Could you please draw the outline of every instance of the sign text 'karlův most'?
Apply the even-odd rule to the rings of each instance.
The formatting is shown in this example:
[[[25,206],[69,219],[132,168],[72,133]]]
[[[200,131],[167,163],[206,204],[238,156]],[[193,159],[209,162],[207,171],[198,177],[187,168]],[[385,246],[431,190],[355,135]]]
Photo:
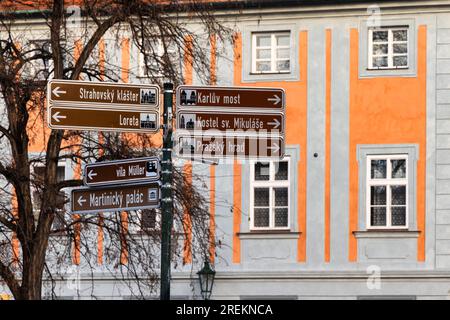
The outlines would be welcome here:
[[[199,107],[203,108],[220,107],[229,109],[232,108],[240,108],[274,110],[284,110],[285,104],[285,93],[283,89],[277,88],[237,87],[196,86],[179,86],[177,89],[177,106],[178,110],[183,110],[187,108]]]
[[[145,158],[138,158],[122,160],[100,162],[86,165],[84,172],[84,183],[88,186],[92,186],[109,185],[131,183],[141,183],[159,180],[160,178],[160,172],[159,157],[147,157]]]
[[[82,188],[72,189],[71,194],[71,213],[92,213],[114,211],[127,211],[152,208],[159,208],[160,192],[160,186],[159,182],[154,182],[146,184],[116,187]]]

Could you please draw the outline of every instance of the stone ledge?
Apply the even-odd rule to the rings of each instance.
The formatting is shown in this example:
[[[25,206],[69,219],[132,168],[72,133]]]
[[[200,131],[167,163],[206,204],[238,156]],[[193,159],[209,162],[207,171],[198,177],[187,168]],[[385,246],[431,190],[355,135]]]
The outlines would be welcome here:
[[[301,233],[302,232],[293,232],[273,231],[259,231],[255,232],[243,232],[237,233],[238,237],[241,239],[298,239]]]
[[[356,238],[418,238],[421,231],[415,230],[366,230],[364,231],[354,231],[353,234],[354,234]]]

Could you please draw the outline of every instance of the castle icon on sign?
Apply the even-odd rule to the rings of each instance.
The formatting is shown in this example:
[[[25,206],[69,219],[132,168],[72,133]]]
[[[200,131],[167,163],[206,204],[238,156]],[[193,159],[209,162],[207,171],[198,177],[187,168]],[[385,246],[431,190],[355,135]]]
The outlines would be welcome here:
[[[155,104],[156,102],[156,90],[154,89],[140,89],[140,104]]]
[[[156,127],[156,115],[154,114],[141,113],[140,116],[140,127],[142,128],[151,129],[155,129]]]
[[[196,104],[197,96],[196,90],[182,90],[180,96],[180,103],[181,105]]]
[[[188,114],[185,116],[186,115],[182,115],[180,119],[180,123],[179,128],[182,129],[195,129],[195,123],[196,115],[194,114]]]

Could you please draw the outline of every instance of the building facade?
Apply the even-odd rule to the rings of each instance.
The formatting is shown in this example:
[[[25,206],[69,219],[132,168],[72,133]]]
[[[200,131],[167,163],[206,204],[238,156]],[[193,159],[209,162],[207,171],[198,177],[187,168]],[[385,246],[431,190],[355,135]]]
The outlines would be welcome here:
[[[211,71],[215,85],[230,86],[280,87],[286,91],[286,157],[278,162],[237,161],[215,165],[193,162],[180,163],[187,169],[205,176],[203,187],[210,200],[211,226],[217,246],[211,249],[211,261],[217,271],[211,299],[368,299],[375,298],[416,299],[445,299],[450,296],[450,1],[382,1],[376,5],[363,1],[329,1],[317,3],[299,1],[255,2],[237,13],[231,8],[218,8],[217,16],[236,28],[233,43],[222,43],[211,37],[207,47],[211,54]],[[61,298],[131,298],[133,294],[122,288],[98,265],[93,278],[80,275],[81,287],[90,286],[89,290],[75,292],[62,281],[58,292]],[[187,249],[183,262],[172,270],[172,298],[199,298],[199,289],[195,273],[201,267],[194,264]],[[140,56],[126,37],[118,50],[106,40],[104,45],[116,53],[112,57],[124,68],[132,71],[121,75],[123,82],[145,82],[145,75],[140,69]],[[207,85],[185,58],[182,68],[186,84]],[[63,163],[65,178],[73,177],[72,165]]]

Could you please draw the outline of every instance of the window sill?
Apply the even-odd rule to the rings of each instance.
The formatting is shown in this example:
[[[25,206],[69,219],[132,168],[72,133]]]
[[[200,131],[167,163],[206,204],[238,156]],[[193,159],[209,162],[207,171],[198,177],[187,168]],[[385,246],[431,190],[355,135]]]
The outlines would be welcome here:
[[[353,231],[353,233],[356,238],[418,238],[420,233],[420,231],[416,230],[394,230],[396,229],[388,230],[384,229],[381,229],[377,230]]]
[[[260,72],[262,73],[255,72],[251,72],[248,74],[252,76],[256,76],[273,75],[289,75],[292,73],[289,71],[285,72]]]
[[[409,70],[409,67],[400,67],[396,68],[366,68],[366,71],[390,71],[403,70],[401,71]]]
[[[243,232],[237,233],[238,237],[241,239],[298,239],[301,233],[302,232],[292,232],[289,230],[260,230],[262,231],[257,231]]]
[[[136,75],[136,78],[139,79],[147,79],[160,78],[164,78],[164,75],[155,75],[151,76],[147,75]]]

